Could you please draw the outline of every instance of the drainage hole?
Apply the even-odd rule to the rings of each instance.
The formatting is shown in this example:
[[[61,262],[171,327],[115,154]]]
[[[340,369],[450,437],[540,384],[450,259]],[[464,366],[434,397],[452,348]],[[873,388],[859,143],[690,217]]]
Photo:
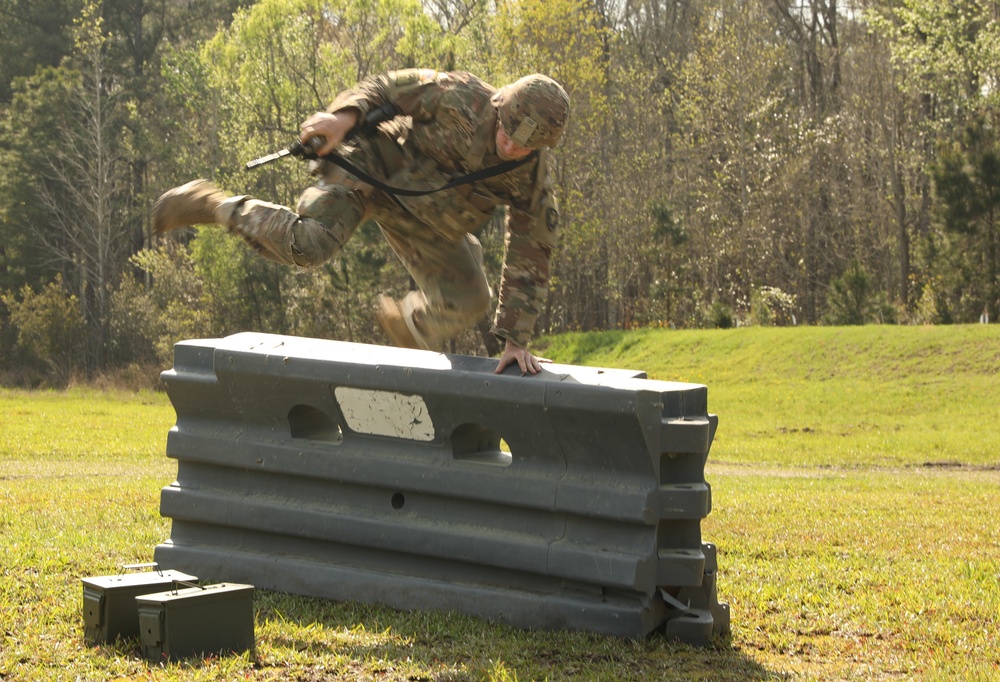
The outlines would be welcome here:
[[[391,505],[394,509],[398,510],[402,508],[405,503],[405,499],[403,493],[397,492],[392,495],[391,500]]]

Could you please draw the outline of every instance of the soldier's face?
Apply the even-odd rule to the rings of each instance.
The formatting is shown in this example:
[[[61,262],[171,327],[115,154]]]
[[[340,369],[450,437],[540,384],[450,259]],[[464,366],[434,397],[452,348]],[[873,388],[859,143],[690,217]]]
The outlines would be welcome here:
[[[513,141],[504,129],[503,125],[498,119],[496,135],[496,143],[497,153],[500,158],[504,160],[518,160],[527,156],[533,151],[531,148],[522,146]]]

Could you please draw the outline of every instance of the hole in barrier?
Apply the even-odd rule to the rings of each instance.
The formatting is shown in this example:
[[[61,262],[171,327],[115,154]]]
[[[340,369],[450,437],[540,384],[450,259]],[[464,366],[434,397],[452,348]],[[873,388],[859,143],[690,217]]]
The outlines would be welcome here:
[[[296,405],[288,412],[288,421],[291,438],[301,438],[338,444],[343,441],[343,430],[338,421],[322,410],[309,405]]]
[[[403,494],[399,492],[397,492],[392,495],[390,502],[393,509],[399,510],[404,506],[405,502],[405,498]]]
[[[512,461],[512,455],[509,449],[504,449],[501,438],[499,434],[481,425],[473,423],[467,423],[459,426],[451,433],[451,442],[454,459],[473,462],[495,466],[509,466]]]

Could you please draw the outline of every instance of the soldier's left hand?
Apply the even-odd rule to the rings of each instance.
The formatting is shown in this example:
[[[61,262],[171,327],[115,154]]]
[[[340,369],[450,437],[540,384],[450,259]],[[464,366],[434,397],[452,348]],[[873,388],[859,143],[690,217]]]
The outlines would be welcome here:
[[[541,371],[541,363],[547,363],[552,361],[548,359],[536,357],[526,349],[507,339],[504,351],[499,361],[495,374],[500,374],[507,366],[516,362],[520,369],[522,377],[528,374],[536,374]]]

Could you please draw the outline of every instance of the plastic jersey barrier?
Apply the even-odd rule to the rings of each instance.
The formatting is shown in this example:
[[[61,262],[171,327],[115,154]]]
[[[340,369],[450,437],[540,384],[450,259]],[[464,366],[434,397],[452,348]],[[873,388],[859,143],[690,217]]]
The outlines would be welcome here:
[[[378,602],[402,609],[455,610],[525,628],[580,629],[628,637],[644,637],[655,631],[698,645],[729,631],[729,610],[716,599],[716,547],[701,540],[701,521],[711,511],[711,491],[703,472],[718,420],[708,413],[705,385],[648,380],[643,372],[546,364],[539,375],[521,377],[515,366],[496,376],[494,359],[245,332],[221,339],[185,341],[176,345],[174,367],[161,376],[178,418],[167,439],[167,454],[178,461],[177,480],[162,490],[161,514],[172,519],[171,537],[154,551],[158,564],[211,579],[249,583],[255,587],[333,599]]]

